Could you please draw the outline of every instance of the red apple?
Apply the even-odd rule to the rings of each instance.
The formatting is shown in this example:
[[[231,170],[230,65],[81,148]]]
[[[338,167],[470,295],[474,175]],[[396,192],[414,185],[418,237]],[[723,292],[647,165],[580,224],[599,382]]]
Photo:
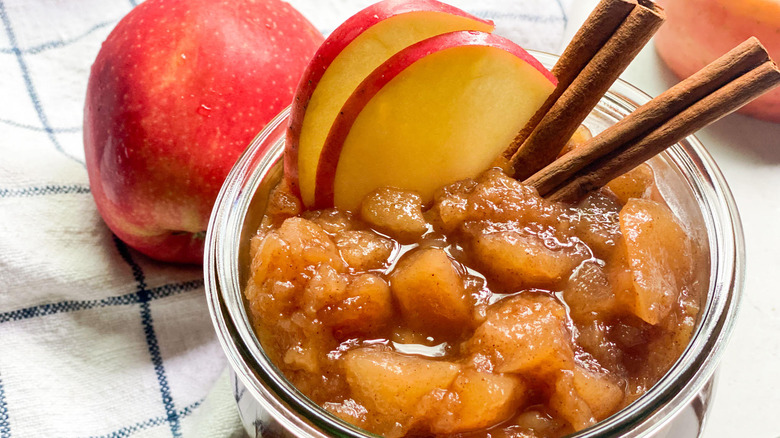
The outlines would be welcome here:
[[[352,92],[369,73],[401,49],[434,35],[459,30],[477,30],[489,32],[493,30],[493,23],[473,16],[463,11],[435,0],[384,0],[360,11],[348,19],[333,32],[313,57],[303,76],[292,106],[285,153],[285,175],[292,190],[299,195],[306,206],[313,206],[317,164],[324,141],[330,127],[343,104]]]
[[[84,113],[84,138],[86,161],[91,190],[100,213],[111,230],[128,245],[155,259],[188,263],[201,263],[205,229],[216,196],[230,168],[254,136],[269,120],[290,103],[301,74],[323,39],[322,35],[298,12],[285,2],[277,0],[146,0],[122,19],[104,42],[91,70]]]
[[[658,0],[665,9],[668,21],[659,29],[655,39],[655,45],[661,57],[675,74],[682,79],[689,76],[752,36],[756,36],[774,58],[780,58],[780,1],[776,0]],[[780,88],[765,94],[742,108],[740,112],[759,118],[780,123]]]
[[[379,187],[390,186],[417,191],[426,202],[432,199],[434,191],[443,185],[475,176],[489,167],[551,94],[557,82],[553,75],[525,50],[504,37],[477,31],[457,31],[434,36],[403,49],[374,70],[355,90],[344,104],[330,129],[319,158],[315,191],[315,206],[319,208],[334,206],[346,209],[356,209],[365,195]]]

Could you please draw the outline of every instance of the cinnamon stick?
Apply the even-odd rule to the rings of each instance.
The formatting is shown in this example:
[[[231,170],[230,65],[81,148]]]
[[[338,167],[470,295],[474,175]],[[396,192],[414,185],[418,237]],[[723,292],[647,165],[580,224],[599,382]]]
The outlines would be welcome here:
[[[629,115],[621,128],[608,130],[590,140],[586,146],[591,150],[597,150],[610,143],[602,138],[611,138],[619,144],[618,148],[606,153],[602,151],[588,155],[591,162],[574,173],[556,188],[549,192],[547,198],[555,201],[572,202],[631,169],[701,128],[736,110],[758,96],[780,84],[780,68],[768,57],[758,41],[750,41],[741,45],[690,78],[667,92],[682,101],[687,100],[683,95],[689,92],[695,94],[728,76],[728,72],[740,71],[750,60],[756,65],[677,112],[676,104],[669,105],[664,102],[666,93],[650,101],[641,111],[637,110],[638,116]],[[635,136],[644,128],[637,128],[645,123],[643,115],[652,115],[662,121],[648,132]],[[562,166],[553,165],[551,171]],[[724,65],[730,66],[721,71]]]
[[[563,156],[524,181],[527,184],[535,187],[541,196],[545,196],[555,188],[594,161],[613,152],[626,143],[646,134],[666,121],[673,114],[677,113],[740,76],[769,60],[768,53],[756,38],[752,37],[706,67],[679,83],[648,103],[640,107],[611,127],[571,152]]]
[[[551,71],[558,81],[557,85],[554,91],[503,153],[504,157],[509,160],[515,153],[559,97],[571,84],[582,70],[614,33],[627,17],[637,4],[635,0],[615,0],[600,2],[574,36],[554,66]]]
[[[607,31],[598,15],[591,15],[573,41],[564,53],[565,58],[558,74],[564,77],[574,77],[570,84],[560,91],[559,95],[543,115],[537,113],[538,123],[528,134],[525,128],[513,142],[509,150],[521,144],[510,160],[513,176],[518,179],[524,179],[532,175],[554,160],[568,139],[596,105],[602,96],[649,40],[665,18],[662,9],[649,0],[602,0],[601,8],[611,8],[620,3],[630,2],[633,8],[580,70],[580,56],[587,58],[586,53],[576,54],[577,48],[591,47],[590,42],[581,39],[593,33],[601,34]]]

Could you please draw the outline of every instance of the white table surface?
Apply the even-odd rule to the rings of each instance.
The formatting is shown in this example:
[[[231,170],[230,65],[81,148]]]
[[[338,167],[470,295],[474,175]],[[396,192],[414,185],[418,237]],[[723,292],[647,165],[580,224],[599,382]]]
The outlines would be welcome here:
[[[716,161],[732,190],[742,219],[745,239],[747,265],[745,286],[737,325],[727,347],[719,369],[716,390],[704,436],[708,438],[727,437],[780,437],[780,304],[780,287],[776,277],[780,270],[780,141],[780,123],[768,123],[733,113],[696,134]],[[659,59],[651,42],[632,63],[621,77],[652,96],[659,94],[678,81]]]

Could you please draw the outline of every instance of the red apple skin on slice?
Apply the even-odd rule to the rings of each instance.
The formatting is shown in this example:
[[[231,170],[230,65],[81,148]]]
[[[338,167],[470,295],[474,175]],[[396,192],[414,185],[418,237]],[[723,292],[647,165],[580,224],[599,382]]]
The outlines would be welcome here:
[[[386,0],[368,7],[348,19],[330,35],[315,54],[303,75],[293,101],[286,142],[284,163],[286,179],[293,192],[300,197],[306,206],[313,205],[316,176],[316,171],[321,149],[330,127],[344,102],[368,74],[397,52],[408,46],[434,35],[460,30],[476,30],[490,32],[494,27],[491,21],[483,20],[451,6],[434,0]]]
[[[379,187],[389,186],[418,191],[427,202],[438,187],[464,178],[473,177],[487,168],[548,97],[557,82],[553,75],[521,47],[503,37],[476,31],[458,31],[432,37],[404,49],[372,72],[347,100],[331,128],[320,156],[317,172],[315,207],[356,209],[365,194]]]

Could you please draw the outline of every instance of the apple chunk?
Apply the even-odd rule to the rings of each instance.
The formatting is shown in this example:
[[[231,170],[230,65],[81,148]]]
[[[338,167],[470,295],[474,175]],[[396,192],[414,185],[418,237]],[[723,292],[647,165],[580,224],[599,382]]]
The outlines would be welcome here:
[[[633,290],[623,290],[621,296],[635,315],[651,324],[659,324],[671,311],[677,302],[680,291],[685,287],[685,279],[690,277],[693,268],[691,263],[693,250],[688,235],[669,208],[655,201],[633,198],[620,210],[620,230],[624,237],[628,264],[633,280]]]
[[[428,202],[438,187],[464,178],[473,177],[486,169],[533,115],[553,90],[557,80],[539,62],[520,47],[503,37],[476,31],[457,31],[432,37],[404,49],[373,71],[347,99],[331,128],[320,155],[315,190],[315,208],[335,206],[351,210],[357,208],[365,195],[378,187],[389,186],[416,191]]]
[[[292,189],[301,196],[304,205],[311,206],[314,201],[314,190],[317,165],[322,147],[331,126],[343,104],[364,78],[385,61],[403,48],[435,35],[458,30],[492,31],[493,23],[473,16],[453,7],[434,0],[416,0],[408,1],[386,0],[375,4],[357,13],[336,29],[325,41],[312,59],[304,73],[292,105],[290,122],[285,151],[285,174]]]
[[[441,391],[446,390],[458,375],[461,367],[459,364],[413,356],[408,356],[392,351],[386,351],[367,348],[360,348],[349,351],[344,358],[344,364],[347,382],[355,399],[372,410],[382,415],[388,415],[400,420],[413,417],[425,408],[420,402],[426,396],[437,390]]]

